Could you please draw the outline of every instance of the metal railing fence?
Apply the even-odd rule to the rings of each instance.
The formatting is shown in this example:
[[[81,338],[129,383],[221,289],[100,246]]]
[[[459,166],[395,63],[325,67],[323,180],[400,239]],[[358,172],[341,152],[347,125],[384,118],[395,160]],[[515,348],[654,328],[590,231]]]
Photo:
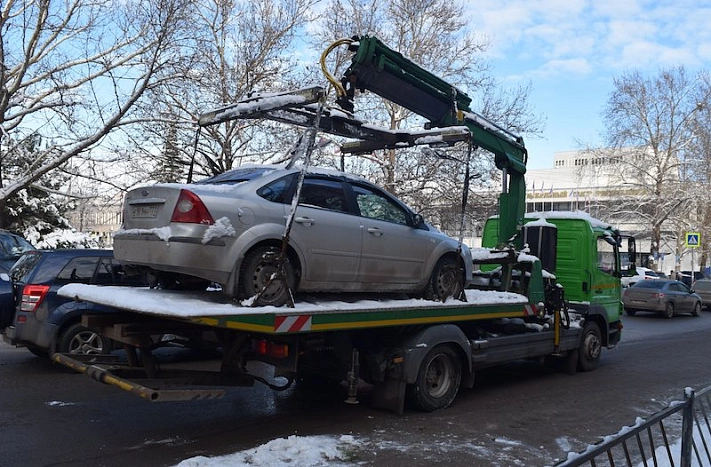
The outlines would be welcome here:
[[[697,392],[688,387],[684,392],[684,400],[672,403],[669,407],[656,413],[645,419],[638,419],[634,426],[624,428],[614,435],[607,436],[598,443],[579,453],[569,453],[568,458],[555,467],[575,467],[588,465],[592,467],[640,466],[669,467],[711,467],[711,386]]]

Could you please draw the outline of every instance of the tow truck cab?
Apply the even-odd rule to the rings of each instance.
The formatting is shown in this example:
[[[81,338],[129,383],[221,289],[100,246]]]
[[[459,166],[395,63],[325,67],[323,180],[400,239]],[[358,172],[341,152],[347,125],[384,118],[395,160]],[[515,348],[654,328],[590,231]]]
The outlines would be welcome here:
[[[601,328],[604,346],[613,347],[619,342],[623,309],[620,299],[622,259],[629,264],[629,258],[621,254],[621,250],[630,250],[634,255],[634,240],[623,246],[622,237],[617,229],[583,212],[552,211],[526,214],[522,231],[522,242],[528,249],[529,253],[540,258],[544,271],[553,275],[564,291],[564,297],[572,311],[585,315],[587,319],[596,321]],[[482,247],[495,248],[502,245],[497,236],[499,218],[494,216],[487,220],[483,232]]]

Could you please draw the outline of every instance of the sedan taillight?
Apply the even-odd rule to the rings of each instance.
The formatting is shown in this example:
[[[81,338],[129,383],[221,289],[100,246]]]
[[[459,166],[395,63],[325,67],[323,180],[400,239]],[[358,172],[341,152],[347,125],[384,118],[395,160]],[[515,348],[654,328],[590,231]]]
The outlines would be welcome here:
[[[214,220],[201,199],[194,193],[185,189],[181,189],[180,195],[172,215],[171,222],[203,224],[208,225],[214,224]]]
[[[663,292],[653,293],[653,298],[657,299],[661,299],[664,298],[665,294]]]
[[[35,312],[42,302],[50,288],[50,285],[25,285],[23,288],[20,309],[21,311],[30,312]]]

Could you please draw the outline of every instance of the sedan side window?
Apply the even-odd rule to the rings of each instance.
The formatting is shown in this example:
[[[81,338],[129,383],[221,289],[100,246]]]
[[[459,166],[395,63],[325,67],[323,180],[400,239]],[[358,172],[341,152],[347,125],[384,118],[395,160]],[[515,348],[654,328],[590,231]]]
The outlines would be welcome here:
[[[303,184],[299,203],[303,205],[322,208],[334,211],[348,212],[347,204],[345,194],[342,183],[338,181],[322,179],[305,179]]]
[[[391,200],[363,186],[354,185],[353,187],[356,197],[356,201],[360,211],[361,216],[373,219],[376,219],[406,225],[408,216],[405,211]]]
[[[292,184],[295,176],[292,174],[274,181],[264,186],[257,190],[257,194],[261,197],[269,201],[280,203],[287,203],[291,201],[285,198]]]

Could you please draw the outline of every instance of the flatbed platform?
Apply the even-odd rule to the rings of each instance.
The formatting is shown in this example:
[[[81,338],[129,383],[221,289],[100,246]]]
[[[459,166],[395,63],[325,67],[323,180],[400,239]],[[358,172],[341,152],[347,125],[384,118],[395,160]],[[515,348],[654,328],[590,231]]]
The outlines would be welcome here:
[[[250,307],[231,301],[220,292],[185,292],[143,288],[70,284],[62,287],[58,293],[63,296],[105,305],[136,313],[214,327],[256,332],[268,334],[286,334],[361,329],[380,327],[424,324],[505,318],[521,318],[535,314],[536,310],[523,295],[508,292],[473,290],[466,290],[467,302],[450,299],[445,302],[439,302],[421,299],[376,299],[347,301],[328,299],[306,300],[297,302],[294,308],[282,307]]]

